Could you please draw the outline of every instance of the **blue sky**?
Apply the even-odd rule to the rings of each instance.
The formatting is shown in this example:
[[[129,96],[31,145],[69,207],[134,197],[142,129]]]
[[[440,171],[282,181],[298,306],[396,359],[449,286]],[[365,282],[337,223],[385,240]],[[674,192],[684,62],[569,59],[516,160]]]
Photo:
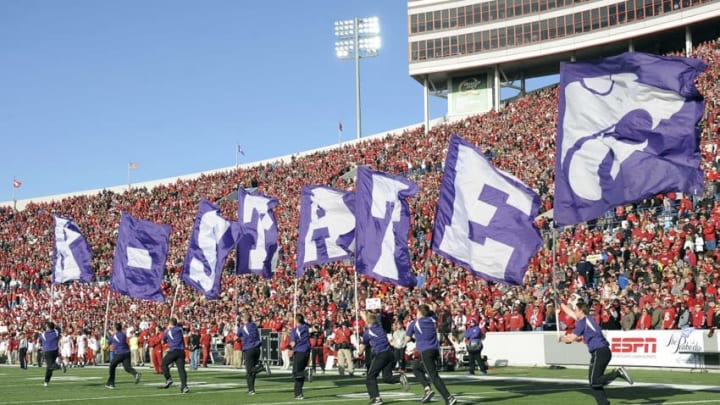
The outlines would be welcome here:
[[[338,121],[343,121],[343,139],[355,137],[354,63],[336,59],[334,52],[333,21],[356,17],[379,16],[383,43],[379,56],[361,61],[363,133],[368,135],[423,121],[422,87],[408,76],[406,1],[394,0],[235,1],[231,0],[134,0],[112,1],[80,0],[5,0],[0,3],[0,134],[3,146],[0,164],[0,201],[11,201],[13,176],[23,183],[16,197],[22,199],[126,184],[128,161],[138,162],[140,168],[132,173],[133,181],[146,181],[235,165],[235,144],[241,144],[246,154],[240,162],[255,161],[333,144],[338,140]],[[444,100],[432,99],[432,117],[446,114]]]

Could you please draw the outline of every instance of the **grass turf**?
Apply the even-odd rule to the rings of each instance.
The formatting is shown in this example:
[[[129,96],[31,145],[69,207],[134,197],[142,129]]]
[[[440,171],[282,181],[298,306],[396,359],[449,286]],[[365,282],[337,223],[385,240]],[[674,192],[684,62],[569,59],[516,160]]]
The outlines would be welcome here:
[[[56,370],[49,387],[43,387],[44,368],[32,367],[24,371],[16,367],[0,366],[0,404],[37,404],[44,403],[67,404],[95,403],[127,405],[134,402],[139,405],[152,404],[222,404],[275,405],[296,403],[317,404],[365,404],[369,401],[362,376],[340,377],[335,371],[317,375],[312,383],[306,382],[304,390],[305,401],[294,400],[292,379],[288,373],[275,369],[271,377],[261,373],[256,380],[256,396],[247,395],[244,372],[220,367],[188,372],[190,394],[181,395],[179,378],[175,369],[171,370],[175,384],[167,390],[159,388],[165,380],[145,367],[137,368],[143,375],[141,382],[135,385],[131,376],[118,367],[114,391],[104,388],[108,371],[107,367],[70,368],[66,374]],[[490,376],[467,376],[462,371],[441,373],[449,389],[458,398],[460,404],[490,403],[499,405],[510,404],[548,404],[557,405],[594,404],[587,385],[587,369],[508,368],[491,369]],[[629,369],[636,385],[631,386],[619,379],[606,389],[612,404],[720,404],[720,379],[717,373],[690,373],[687,369],[666,371]],[[418,403],[422,392],[414,377],[410,374],[411,390],[403,393],[400,385],[379,384],[384,403]],[[438,393],[432,403],[445,404]]]

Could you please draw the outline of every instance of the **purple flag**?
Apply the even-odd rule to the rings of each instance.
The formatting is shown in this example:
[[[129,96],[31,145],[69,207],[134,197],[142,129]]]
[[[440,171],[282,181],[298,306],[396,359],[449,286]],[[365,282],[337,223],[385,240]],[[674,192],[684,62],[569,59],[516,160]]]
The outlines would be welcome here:
[[[694,86],[694,79],[707,67],[701,60],[678,57],[666,57],[634,52],[629,52],[617,56],[590,62],[562,63],[560,71],[559,115],[556,160],[554,216],[556,224],[563,225],[573,224],[600,217],[613,207],[652,196],[659,193],[678,191],[698,194],[703,192],[703,175],[700,169],[699,136],[698,123],[702,116],[704,105],[702,97]]]
[[[413,196],[418,192],[418,185],[400,176],[393,176],[360,166],[357,173],[356,214],[356,236],[357,240],[356,271],[379,280],[402,286],[413,287],[417,282],[410,268],[410,258],[408,249],[409,209],[406,198]]]
[[[355,197],[354,193],[321,186],[306,186],[302,189],[300,213],[300,232],[298,238],[297,269],[296,276],[302,278],[306,265],[321,264],[348,258],[354,253],[355,225]]]
[[[432,247],[434,251],[472,272],[475,276],[516,285],[521,285],[530,260],[542,245],[542,239],[533,221],[539,209],[540,199],[537,194],[515,177],[493,167],[473,145],[456,136],[452,136],[450,142],[434,225]]]
[[[172,227],[168,225],[156,224],[148,221],[136,219],[126,213],[122,213],[120,223],[113,264],[113,271],[111,281],[111,289],[121,294],[137,298],[165,302],[161,289],[161,285],[169,246],[169,237]]]
[[[69,281],[78,280],[85,282],[92,282],[94,278],[94,274],[91,266],[91,249],[86,239],[81,232],[77,224],[71,220],[54,216],[55,228],[54,227],[55,239],[53,262],[53,273],[52,282],[56,284],[64,283]]]
[[[238,221],[241,229],[237,247],[237,274],[261,274],[265,279],[269,279],[277,266],[278,254],[278,233],[277,222],[272,209],[279,203],[277,199],[257,194],[251,194],[240,188],[238,192]]]
[[[198,210],[183,267],[182,274],[182,279],[187,283],[205,294],[207,299],[218,299],[220,294],[222,270],[229,252],[236,244],[239,231],[238,224],[224,219],[220,214],[220,208],[206,200],[202,199]]]

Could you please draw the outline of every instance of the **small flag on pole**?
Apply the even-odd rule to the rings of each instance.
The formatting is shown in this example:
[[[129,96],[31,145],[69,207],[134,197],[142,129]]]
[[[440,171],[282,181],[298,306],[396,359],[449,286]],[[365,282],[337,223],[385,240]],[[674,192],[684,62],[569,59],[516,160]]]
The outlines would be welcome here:
[[[16,188],[20,188],[22,186],[22,182],[16,179],[14,179],[13,182],[13,187]]]
[[[128,167],[128,169],[133,170],[135,170],[139,168],[139,164],[136,162],[129,162]]]
[[[241,154],[239,155],[245,156],[245,154],[242,146],[238,144],[237,147],[237,153]]]
[[[343,130],[343,128],[342,121],[339,121],[338,128],[339,132],[342,132]]]

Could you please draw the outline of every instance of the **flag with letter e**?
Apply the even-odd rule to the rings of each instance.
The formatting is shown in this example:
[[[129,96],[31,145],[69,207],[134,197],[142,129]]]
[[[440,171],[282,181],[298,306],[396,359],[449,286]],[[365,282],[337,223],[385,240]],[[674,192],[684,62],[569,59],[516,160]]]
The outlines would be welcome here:
[[[260,274],[266,279],[271,278],[273,272],[277,266],[278,256],[278,231],[277,222],[273,210],[278,203],[277,199],[258,194],[252,194],[241,188],[238,192],[238,220],[240,228],[240,234],[238,238],[236,256],[236,274]]]
[[[704,108],[704,102],[693,82],[706,67],[705,63],[696,59],[680,57],[666,57],[628,51],[620,55],[590,62],[561,63],[560,76],[555,182],[554,219],[558,225],[575,224],[600,217],[614,207],[666,192],[682,192],[700,194],[703,190],[703,174],[700,168],[699,137],[699,124]]]
[[[54,230],[55,239],[53,259],[53,270],[52,283],[59,284],[76,280],[84,282],[92,282],[94,278],[94,274],[91,266],[91,249],[86,239],[81,232],[77,224],[71,220],[54,216],[55,225]]]
[[[222,269],[228,254],[235,246],[240,227],[235,223],[227,220],[220,215],[220,209],[215,205],[202,198],[190,237],[189,244],[182,271],[182,280],[203,293],[209,299],[217,299],[220,295]]]
[[[497,169],[488,162],[480,151],[471,144],[456,136],[451,136],[434,224],[432,250],[456,263],[476,276],[513,285],[521,285],[530,260],[542,245],[542,239],[533,221],[540,207],[540,198],[534,191],[513,176]]]
[[[161,286],[169,245],[169,237],[172,227],[168,225],[156,224],[148,221],[136,219],[126,213],[122,213],[120,223],[113,264],[113,270],[110,288],[118,293],[135,298],[152,300],[161,302],[165,301]]]
[[[418,185],[400,176],[394,176],[360,166],[357,172],[356,213],[356,269],[357,273],[397,285],[411,287],[416,285],[416,279],[411,269],[408,245],[408,235],[410,223],[409,207],[406,199],[415,195],[418,191]]]
[[[300,212],[296,276],[301,278],[307,265],[322,264],[349,258],[355,250],[355,197],[354,193],[323,186],[305,186],[302,190]]]

